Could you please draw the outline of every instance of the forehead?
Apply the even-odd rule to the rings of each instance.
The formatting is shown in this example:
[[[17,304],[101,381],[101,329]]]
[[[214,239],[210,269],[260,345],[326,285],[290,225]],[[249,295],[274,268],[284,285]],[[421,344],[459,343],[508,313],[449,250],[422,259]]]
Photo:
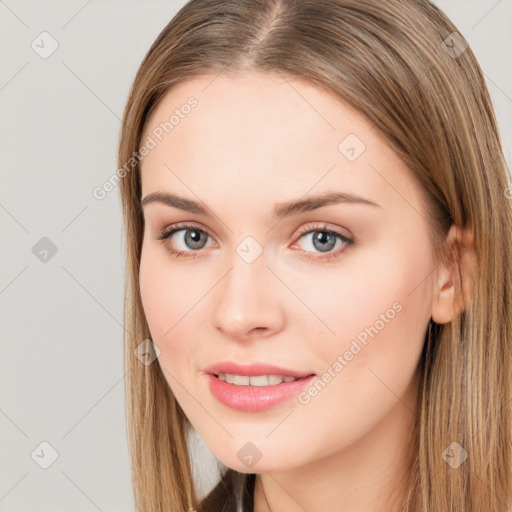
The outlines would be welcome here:
[[[260,73],[251,71],[232,75],[206,75],[186,80],[168,91],[147,123],[144,137],[160,127],[163,138],[183,142],[188,140],[196,143],[196,147],[210,145],[225,149],[230,146],[241,151],[252,150],[261,154],[263,147],[268,154],[274,149],[278,154],[296,153],[300,145],[306,152],[312,145],[317,149],[320,138],[327,138],[325,146],[337,151],[337,142],[341,134],[349,130],[363,137],[371,127],[360,114],[332,94],[306,81],[271,73]],[[193,108],[188,107],[192,97],[195,103]]]
[[[333,189],[365,195],[381,202],[395,202],[401,193],[407,195],[409,202],[418,202],[420,192],[407,167],[378,135],[369,121],[334,94],[303,80],[267,73],[245,72],[237,75],[209,74],[184,81],[168,91],[146,125],[142,139],[143,145],[150,137],[155,145],[141,161],[143,195],[160,190],[178,191],[191,198],[191,190],[203,193],[214,189],[226,199],[237,194],[275,196],[275,201],[303,196],[307,191],[318,192]]]

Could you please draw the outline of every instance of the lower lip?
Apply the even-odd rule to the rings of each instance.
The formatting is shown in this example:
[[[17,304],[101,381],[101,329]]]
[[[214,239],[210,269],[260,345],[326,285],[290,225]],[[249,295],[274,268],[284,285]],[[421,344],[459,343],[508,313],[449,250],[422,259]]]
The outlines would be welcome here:
[[[246,412],[257,412],[269,409],[287,400],[296,395],[312,382],[315,376],[313,375],[291,382],[265,386],[240,386],[228,383],[223,381],[211,374],[207,374],[208,382],[212,394],[223,404],[233,409]]]

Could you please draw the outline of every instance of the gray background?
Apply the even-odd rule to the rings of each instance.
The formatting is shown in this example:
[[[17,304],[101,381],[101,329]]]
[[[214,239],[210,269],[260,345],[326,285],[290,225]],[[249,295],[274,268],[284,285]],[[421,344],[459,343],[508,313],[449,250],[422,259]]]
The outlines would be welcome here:
[[[125,424],[122,319],[124,252],[121,212],[117,188],[100,201],[91,193],[115,172],[120,120],[131,83],[142,58],[155,38],[184,1],[73,0],[68,2],[0,0],[0,131],[1,186],[0,195],[1,248],[0,275],[1,346],[0,375],[0,511],[133,511]],[[437,2],[457,25],[474,50],[482,65],[498,116],[509,167],[511,162],[512,116],[512,1],[443,0]],[[215,476],[212,456],[199,440],[195,446],[204,493]],[[57,50],[45,60],[30,46],[34,40],[40,51],[51,49],[50,36],[39,36],[46,30],[58,44]],[[47,442],[58,452],[58,457],[47,470],[38,465],[51,462],[51,449],[40,443]],[[47,240],[39,241],[45,236],[57,251],[53,256]]]

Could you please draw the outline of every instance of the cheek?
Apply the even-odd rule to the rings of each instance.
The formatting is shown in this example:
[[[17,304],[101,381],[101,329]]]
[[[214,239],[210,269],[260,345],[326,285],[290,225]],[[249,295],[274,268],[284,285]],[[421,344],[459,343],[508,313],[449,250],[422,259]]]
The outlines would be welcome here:
[[[189,280],[184,272],[179,272],[176,266],[169,261],[169,257],[161,247],[143,246],[141,257],[139,276],[140,295],[144,311],[153,340],[161,350],[164,360],[175,339],[179,339],[178,333],[186,327],[190,310],[194,302],[194,297],[197,293],[194,289],[194,284]]]
[[[381,333],[395,331],[392,337],[396,339],[413,336],[413,331],[420,332],[428,319],[431,294],[427,285],[432,266],[432,261],[424,239],[412,241],[410,239],[400,245],[385,241],[354,252],[339,265],[326,269],[307,272],[298,272],[288,279],[296,284],[294,290],[314,314],[301,315],[310,326],[315,328],[327,343],[317,344],[316,348],[326,352],[348,348],[347,343],[358,337],[363,341],[370,336],[367,331],[375,332],[375,328]]]
[[[312,450],[329,452],[333,444],[343,446],[353,442],[376,425],[395,407],[410,414],[405,406],[397,404],[407,392],[417,367],[424,341],[424,328],[428,319],[428,307],[429,287],[425,277],[428,273],[429,261],[427,257],[412,259],[402,256],[398,250],[392,259],[390,252],[386,265],[367,262],[367,272],[355,272],[353,278],[344,278],[347,287],[344,293],[334,286],[330,289],[333,300],[324,299],[323,304],[316,303],[325,314],[322,318],[336,332],[336,336],[323,336],[322,343],[315,343],[311,348],[322,363],[320,381],[315,388],[311,387],[298,399],[303,405],[301,419],[305,429],[318,429],[318,424],[325,425],[325,435],[311,438]]]
[[[424,331],[430,315],[431,294],[428,277],[432,266],[432,260],[420,241],[415,245],[409,240],[406,245],[389,247],[358,254],[357,261],[345,266],[340,274],[325,282],[325,293],[316,295],[310,291],[305,300],[312,305],[312,310],[321,312],[321,318],[333,332],[323,335],[323,343],[315,343],[314,350],[324,365],[324,369],[334,374],[339,385],[341,394],[333,394],[330,399],[342,396],[347,382],[354,384],[364,384],[363,389],[368,389],[368,395],[362,399],[373,401],[370,395],[377,393],[383,384],[368,370],[372,368],[392,387],[402,388],[407,385],[406,375],[412,375],[420,355],[424,340]]]
[[[140,295],[144,311],[151,333],[154,338],[160,338],[163,333],[169,328],[171,319],[168,318],[169,302],[173,297],[172,289],[168,285],[166,276],[162,272],[164,269],[154,256],[154,251],[143,248],[141,257],[141,261],[139,275]]]
[[[151,338],[160,351],[157,362],[167,383],[177,400],[181,403],[188,397],[181,395],[182,386],[190,388],[187,380],[191,377],[192,373],[188,365],[190,361],[189,352],[192,348],[190,343],[183,342],[186,338],[183,330],[186,326],[187,317],[185,307],[189,302],[186,296],[187,289],[184,282],[180,282],[180,274],[172,270],[172,265],[162,257],[159,250],[152,248],[143,248],[139,275],[140,295]]]

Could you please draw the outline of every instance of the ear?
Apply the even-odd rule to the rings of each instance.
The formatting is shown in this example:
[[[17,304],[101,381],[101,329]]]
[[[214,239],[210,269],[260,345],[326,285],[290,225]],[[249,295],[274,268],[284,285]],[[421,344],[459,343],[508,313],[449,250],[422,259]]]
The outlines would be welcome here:
[[[445,246],[446,262],[441,262],[438,268],[437,279],[434,290],[432,308],[432,320],[438,324],[444,324],[450,322],[470,305],[476,269],[476,256],[472,231],[462,229],[452,225],[445,239]]]

